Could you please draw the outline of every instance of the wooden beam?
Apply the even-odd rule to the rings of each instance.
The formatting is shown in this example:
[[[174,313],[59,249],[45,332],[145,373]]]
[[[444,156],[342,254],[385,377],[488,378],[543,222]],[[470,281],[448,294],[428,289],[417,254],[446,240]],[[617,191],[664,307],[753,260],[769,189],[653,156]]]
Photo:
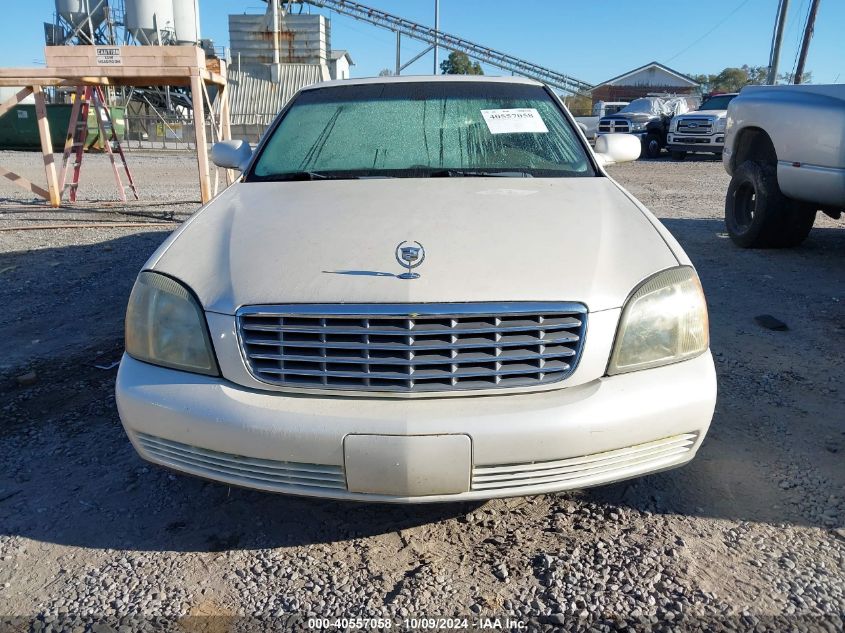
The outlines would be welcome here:
[[[225,83],[220,89],[218,93],[218,98],[220,101],[220,115],[222,131],[222,140],[231,140],[231,127],[228,88]],[[231,184],[235,178],[234,170],[226,169],[225,172],[227,185]]]
[[[37,193],[47,191],[51,204],[56,207],[60,204],[61,190],[57,178],[44,102],[43,86],[190,86],[195,109],[195,127],[201,198],[204,203],[211,199],[210,170],[205,123],[205,104],[203,98],[208,83],[220,86],[221,101],[219,117],[213,122],[217,138],[231,138],[230,113],[226,83],[225,65],[221,63],[208,65],[204,52],[200,47],[119,46],[119,55],[112,55],[111,60],[119,63],[100,63],[95,46],[54,46],[45,48],[46,68],[0,68],[0,86],[33,86],[36,97],[36,108],[48,189],[26,187]],[[28,182],[13,174],[12,180],[19,183]],[[8,106],[2,105],[6,112],[16,101]],[[15,98],[26,96],[22,90]],[[227,171],[227,181],[233,176]],[[3,172],[6,177],[12,172]]]
[[[68,66],[81,65],[99,66],[105,70],[122,67],[145,66],[152,64],[163,66],[173,66],[178,65],[205,68],[205,55],[203,49],[197,46],[111,46],[69,45],[67,46],[46,46],[44,50],[46,63],[48,68],[59,68]],[[98,64],[97,49],[103,48],[118,49],[119,64],[115,64],[113,55],[111,63],[102,65]]]
[[[35,98],[36,102],[36,112],[38,120],[39,132],[42,137],[42,151],[43,149],[42,114],[46,125],[46,109],[43,103],[43,93],[40,86],[26,86],[9,99],[0,104],[0,117],[30,95],[38,91]],[[6,178],[15,184],[47,200],[54,201],[50,191],[44,189],[25,178],[0,166],[0,176]],[[47,136],[49,142],[49,127],[47,127]],[[55,164],[52,169],[55,179]],[[48,170],[48,184],[50,179],[49,168]],[[58,206],[58,200],[56,200],[54,206]],[[46,156],[45,158],[45,168],[47,168]],[[52,145],[50,157],[52,161]],[[39,110],[39,96],[41,105]]]
[[[44,76],[35,76],[23,74],[3,75],[3,69],[0,69],[0,87],[15,87],[36,85],[47,86],[56,86],[73,85],[75,83],[64,78]]]
[[[211,124],[211,139],[212,145],[221,139],[222,130],[219,125],[219,118],[215,116],[214,107],[208,91],[205,82],[201,80],[200,85],[202,86],[204,99],[208,106],[208,111]],[[210,165],[209,167],[213,172],[213,183],[211,195],[216,196],[218,192],[219,180],[219,169]]]
[[[229,96],[229,91],[226,83],[224,83],[220,89],[218,94],[221,101],[221,110],[220,114],[222,127],[222,140],[231,140],[231,124]]]
[[[191,80],[192,102],[193,106],[194,124],[201,196],[201,202],[204,204],[211,200],[211,187],[205,123],[205,113],[203,87],[203,80],[198,76],[192,76]]]
[[[0,117],[2,117],[6,112],[10,110],[26,98],[33,92],[31,87],[25,87],[12,97],[8,99],[0,105]]]
[[[35,100],[35,107],[45,171],[46,173],[50,205],[56,208],[60,206],[61,193],[59,187],[47,114],[43,89],[39,84],[32,87]]]
[[[162,86],[169,85],[190,86],[192,76],[198,74],[205,82],[220,86],[225,85],[226,79],[224,75],[193,67],[183,66],[182,67],[144,68],[113,70],[107,73],[95,67],[80,67],[64,69],[59,72],[52,70],[43,73],[43,69],[20,69],[0,68],[0,87],[16,87],[24,85],[61,86],[92,85],[136,86]]]
[[[46,190],[37,185],[36,185],[25,178],[0,166],[0,176],[1,176],[6,178],[15,184],[47,200],[50,200],[50,193]]]

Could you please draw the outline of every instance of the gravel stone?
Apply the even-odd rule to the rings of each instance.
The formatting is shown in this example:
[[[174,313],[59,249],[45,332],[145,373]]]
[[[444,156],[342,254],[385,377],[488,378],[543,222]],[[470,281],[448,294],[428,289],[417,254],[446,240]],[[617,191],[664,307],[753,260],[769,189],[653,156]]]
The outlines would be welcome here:
[[[490,502],[407,507],[347,503],[264,494],[173,474],[140,462],[119,425],[114,396],[115,367],[102,370],[121,358],[123,311],[136,273],[176,225],[0,232],[0,333],[8,344],[0,361],[0,464],[0,594],[5,612],[35,614],[20,631],[187,631],[175,619],[189,615],[223,617],[233,631],[250,631],[293,615],[364,617],[511,615],[532,623],[528,630],[630,631],[649,630],[842,631],[845,617],[845,511],[840,448],[845,442],[840,383],[845,361],[845,276],[840,274],[845,235],[841,223],[821,215],[805,246],[793,251],[739,251],[725,237],[721,215],[728,178],[718,160],[692,159],[683,162],[645,161],[611,167],[611,173],[658,216],[695,262],[710,304],[711,342],[720,392],[712,427],[695,460],[683,468],[590,490]],[[54,213],[3,179],[0,183],[0,229],[35,223],[182,222],[198,207],[193,155],[131,152],[129,157],[143,200],[118,204],[107,157],[92,155],[79,194],[86,201]],[[38,154],[0,152],[0,163],[39,183],[44,171]],[[754,326],[753,315],[774,312],[788,321],[791,330],[776,333]]]

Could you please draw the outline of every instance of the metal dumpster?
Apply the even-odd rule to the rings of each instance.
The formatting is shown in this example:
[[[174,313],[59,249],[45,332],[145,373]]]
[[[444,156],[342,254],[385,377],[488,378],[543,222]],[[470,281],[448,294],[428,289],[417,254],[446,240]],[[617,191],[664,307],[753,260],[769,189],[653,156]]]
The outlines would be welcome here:
[[[41,150],[34,104],[18,104],[0,118],[0,150]],[[53,151],[63,151],[71,112],[72,104],[50,104],[46,106]],[[86,141],[86,149],[92,148],[102,150],[104,147],[99,137],[99,132],[94,108],[90,108],[88,119],[88,133]],[[125,138],[125,107],[111,106],[110,113],[118,138],[122,140]]]

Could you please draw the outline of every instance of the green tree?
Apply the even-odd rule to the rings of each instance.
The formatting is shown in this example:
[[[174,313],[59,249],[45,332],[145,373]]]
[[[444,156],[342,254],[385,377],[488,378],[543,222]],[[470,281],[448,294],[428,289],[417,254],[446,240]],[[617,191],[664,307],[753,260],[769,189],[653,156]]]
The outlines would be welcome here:
[[[378,76],[381,77],[394,76],[394,71],[393,71],[388,68],[383,68],[383,69],[379,71]]]
[[[567,95],[562,97],[565,105],[574,116],[590,116],[592,113],[592,99],[589,95],[579,94]]]
[[[449,55],[447,59],[441,62],[440,67],[443,74],[484,75],[483,70],[478,62],[472,62],[466,54],[462,52],[453,51]]]
[[[715,92],[737,92],[747,85],[762,85],[766,83],[768,74],[768,67],[743,65],[744,66],[724,68],[719,74],[695,74],[690,76],[701,85],[700,89],[703,94],[707,94]],[[780,73],[777,79],[782,83],[792,83],[793,77],[792,73]],[[813,75],[809,72],[804,74],[804,83],[811,83]]]
[[[781,73],[777,76],[780,83],[791,84],[794,82],[795,73],[790,72],[786,73]],[[805,71],[802,76],[802,80],[801,83],[806,84],[812,84],[812,71]]]

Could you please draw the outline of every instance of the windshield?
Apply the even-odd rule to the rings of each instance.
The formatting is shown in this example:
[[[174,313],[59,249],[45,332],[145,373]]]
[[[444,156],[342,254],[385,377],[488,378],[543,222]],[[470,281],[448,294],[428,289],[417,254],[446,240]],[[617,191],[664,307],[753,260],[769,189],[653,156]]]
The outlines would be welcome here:
[[[670,116],[685,113],[690,110],[686,98],[682,97],[669,97],[665,98],[653,97],[637,98],[618,112],[623,113],[644,113],[653,116]]]
[[[623,113],[629,112],[634,113],[640,112],[651,113],[653,109],[653,100],[645,98],[640,98],[633,101],[619,111]]]
[[[349,85],[302,91],[273,130],[247,179],[251,181],[373,177],[436,177],[487,176],[548,177],[590,176],[596,175],[584,149],[556,102],[541,86],[487,82],[454,82],[444,81]]]
[[[727,110],[729,102],[737,95],[718,95],[720,96],[715,96],[708,99],[699,107],[699,110]]]

